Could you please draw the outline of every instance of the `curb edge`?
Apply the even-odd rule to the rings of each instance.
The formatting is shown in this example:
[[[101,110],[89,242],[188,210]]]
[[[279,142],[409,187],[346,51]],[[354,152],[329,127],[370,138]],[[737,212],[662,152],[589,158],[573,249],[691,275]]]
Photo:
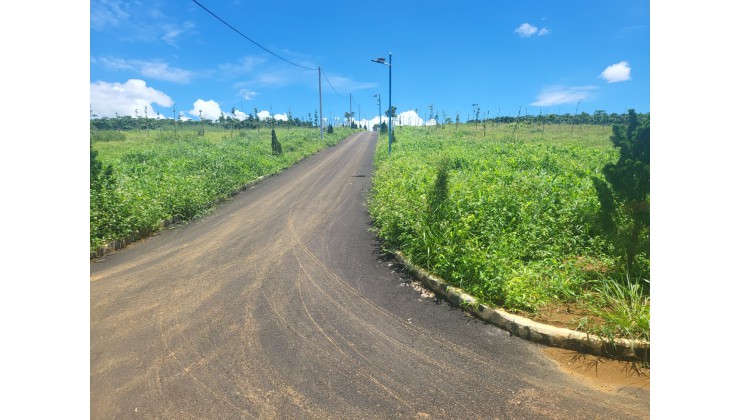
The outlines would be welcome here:
[[[480,302],[474,297],[465,293],[462,289],[448,285],[446,281],[414,265],[399,250],[393,253],[396,260],[410,271],[429,288],[453,304],[483,320],[507,331],[512,334],[524,339],[545,345],[628,361],[650,361],[650,345],[649,341],[618,338],[612,340],[578,331],[553,326],[536,322],[527,318],[509,313],[501,309],[493,308]]]

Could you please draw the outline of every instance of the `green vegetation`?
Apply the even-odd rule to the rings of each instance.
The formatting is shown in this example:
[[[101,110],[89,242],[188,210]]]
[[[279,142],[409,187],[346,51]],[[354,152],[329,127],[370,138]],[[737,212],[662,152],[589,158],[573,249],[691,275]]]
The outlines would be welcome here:
[[[272,129],[271,132],[271,140],[272,154],[275,155],[281,155],[282,153],[282,146],[277,137],[274,129]]]
[[[201,137],[196,130],[174,131],[145,131],[108,132],[97,130],[91,131],[90,228],[91,256],[101,246],[136,234],[149,233],[159,230],[165,221],[183,221],[207,213],[219,201],[231,196],[246,184],[262,176],[273,174],[322,149],[336,144],[353,131],[344,127],[335,127],[332,133],[325,133],[323,143],[319,138],[319,131],[314,128],[277,128],[273,131],[241,130],[232,135],[227,131],[206,126]],[[280,134],[279,153],[273,140],[277,141],[276,132]]]
[[[649,281],[649,242],[642,242],[634,250],[633,261],[642,261],[641,277],[630,280],[630,260],[623,247],[602,225],[605,217],[594,180],[601,182],[620,197],[611,179],[605,178],[604,167],[619,166],[620,151],[610,143],[610,127],[596,125],[563,126],[541,122],[494,123],[485,128],[471,124],[444,125],[434,130],[417,127],[400,127],[393,130],[397,136],[392,154],[388,155],[386,146],[379,141],[375,158],[376,167],[370,209],[375,229],[388,248],[400,250],[415,264],[429,270],[482,301],[516,311],[532,314],[550,305],[589,307],[591,315],[575,321],[573,327],[607,336],[649,339],[649,288],[644,287]],[[611,217],[620,232],[633,232],[629,217]],[[649,224],[641,226],[640,237],[647,240]]]

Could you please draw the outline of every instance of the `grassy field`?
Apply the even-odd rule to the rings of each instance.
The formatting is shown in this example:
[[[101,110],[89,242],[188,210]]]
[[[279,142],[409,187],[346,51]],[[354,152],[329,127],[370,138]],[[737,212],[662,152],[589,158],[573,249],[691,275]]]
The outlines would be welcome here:
[[[325,133],[323,143],[317,129],[295,128],[275,130],[282,147],[282,155],[273,155],[271,144],[271,133],[269,129],[236,131],[206,130],[204,136],[198,136],[196,131],[148,131],[107,132],[95,131],[91,134],[91,154],[97,153],[96,159],[105,167],[109,165],[113,172],[107,177],[103,174],[91,179],[90,214],[90,247],[92,256],[101,246],[137,233],[151,233],[160,229],[164,221],[184,221],[208,212],[217,202],[230,196],[248,183],[262,176],[273,174],[322,149],[334,145],[352,132],[347,128],[337,127],[332,134]]]
[[[619,158],[619,151],[610,143],[611,127],[591,126],[488,125],[484,132],[483,125],[461,124],[457,129],[454,124],[441,127],[399,127],[394,132],[397,139],[389,157],[386,142],[379,141],[375,156],[376,170],[370,209],[375,229],[388,248],[401,251],[415,264],[429,270],[485,302],[533,315],[552,307],[582,309],[581,315],[574,318],[570,327],[608,336],[649,339],[649,255],[639,254],[640,279],[626,279],[621,251],[600,232],[598,224],[599,201],[592,178],[603,179],[601,168]]]

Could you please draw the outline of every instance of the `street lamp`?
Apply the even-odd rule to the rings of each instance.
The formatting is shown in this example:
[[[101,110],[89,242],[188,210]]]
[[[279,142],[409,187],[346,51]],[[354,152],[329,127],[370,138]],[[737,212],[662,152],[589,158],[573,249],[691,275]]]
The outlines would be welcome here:
[[[371,61],[388,66],[389,72],[389,108],[388,115],[389,113],[388,136],[388,151],[389,155],[391,154],[392,132],[392,112],[391,89],[391,85],[392,53],[389,52],[388,64],[386,63],[385,58],[381,57],[376,59],[371,59]]]

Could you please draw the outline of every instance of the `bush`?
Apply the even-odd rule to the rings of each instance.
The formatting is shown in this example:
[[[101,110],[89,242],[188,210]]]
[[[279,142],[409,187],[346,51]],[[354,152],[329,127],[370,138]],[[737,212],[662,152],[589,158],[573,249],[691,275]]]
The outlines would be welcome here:
[[[278,156],[282,154],[282,147],[279,141],[278,140],[274,129],[272,129],[271,134],[272,154],[274,155],[278,155]]]
[[[645,258],[637,258],[641,254],[645,254],[649,260],[649,235],[650,141],[650,130],[649,119],[639,124],[635,110],[628,110],[627,125],[613,125],[612,144],[620,150],[619,160],[615,163],[606,164],[602,171],[606,182],[597,178],[593,179],[601,207],[600,212],[600,222],[605,232],[612,240],[620,253],[625,256],[626,271],[630,275],[642,277],[649,268],[639,262]]]

